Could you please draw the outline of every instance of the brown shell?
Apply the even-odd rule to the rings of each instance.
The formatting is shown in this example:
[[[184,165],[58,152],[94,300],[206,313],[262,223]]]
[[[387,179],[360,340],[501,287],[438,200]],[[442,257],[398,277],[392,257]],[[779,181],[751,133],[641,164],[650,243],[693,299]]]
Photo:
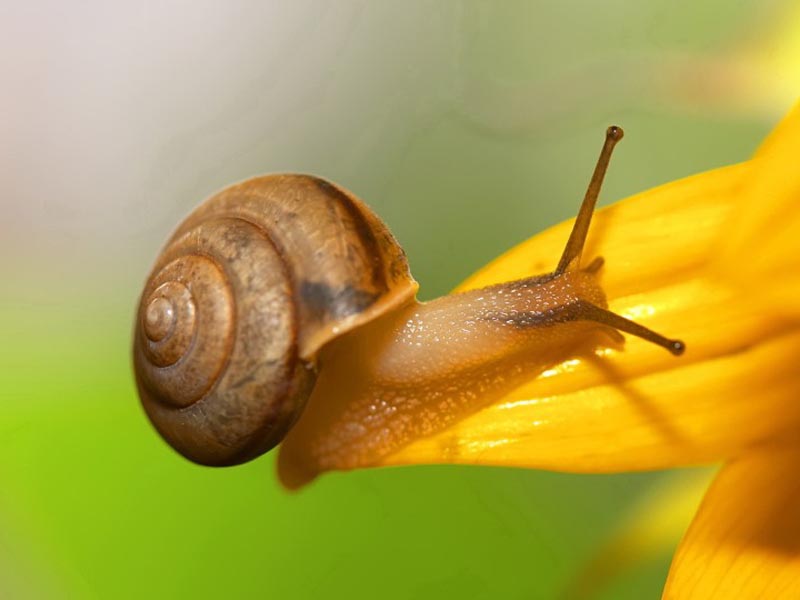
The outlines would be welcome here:
[[[410,274],[405,254],[383,222],[354,195],[322,179],[304,175],[274,175],[251,179],[227,188],[200,205],[178,228],[158,258],[142,294],[136,322],[133,356],[139,394],[148,416],[165,439],[186,457],[201,464],[222,465],[244,462],[274,447],[298,418],[316,380],[315,355],[326,342],[413,299],[418,286]]]

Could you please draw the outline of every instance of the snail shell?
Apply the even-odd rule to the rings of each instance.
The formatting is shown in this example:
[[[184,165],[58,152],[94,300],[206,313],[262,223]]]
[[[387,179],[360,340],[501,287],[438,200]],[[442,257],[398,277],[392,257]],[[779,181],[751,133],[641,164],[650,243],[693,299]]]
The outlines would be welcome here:
[[[158,258],[144,288],[137,315],[133,354],[137,384],[144,409],[159,432],[176,450],[193,461],[211,466],[242,463],[276,446],[299,416],[316,381],[316,353],[326,342],[413,299],[418,286],[410,274],[405,254],[383,222],[364,204],[348,192],[324,180],[304,175],[274,175],[255,178],[227,188],[204,202],[179,226]]]

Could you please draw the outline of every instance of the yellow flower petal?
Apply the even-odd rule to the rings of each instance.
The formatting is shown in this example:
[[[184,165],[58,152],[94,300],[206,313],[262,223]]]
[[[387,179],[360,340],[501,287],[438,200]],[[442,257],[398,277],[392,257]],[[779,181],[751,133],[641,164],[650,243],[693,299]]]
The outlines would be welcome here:
[[[600,357],[577,358],[545,372],[486,408],[444,431],[419,439],[382,460],[386,464],[446,462],[505,465],[594,472],[650,469],[717,460],[735,455],[742,448],[776,435],[789,435],[800,423],[800,405],[795,401],[798,377],[794,359],[800,351],[800,325],[790,309],[771,304],[797,291],[798,269],[781,270],[781,266],[800,257],[800,234],[795,200],[800,198],[800,171],[793,164],[800,152],[800,111],[796,110],[774,131],[754,161],[686,179],[627,199],[599,213],[584,257],[605,256],[606,266],[603,281],[611,309],[663,333],[686,340],[688,353],[678,360],[637,339],[628,339],[624,352],[609,351]],[[465,289],[521,277],[542,265],[531,258],[557,255],[558,241],[566,238],[569,224],[562,224],[512,250],[465,283]],[[767,210],[761,207],[762,196],[769,199]]]
[[[713,484],[702,504],[674,559],[663,598],[680,600],[779,599],[800,598],[800,446],[791,448],[779,447],[766,448],[726,465]]]
[[[640,340],[628,338],[624,352],[610,352],[594,360],[574,359],[537,377],[499,401],[442,432],[418,440],[384,459],[387,464],[446,462],[510,465],[578,471],[614,471],[647,469],[717,460],[776,431],[800,423],[800,406],[787,391],[796,384],[796,366],[784,358],[800,352],[800,334],[783,336],[783,324],[771,315],[757,312],[737,290],[706,276],[710,254],[748,176],[750,165],[745,164],[695,177],[647,192],[599,213],[593,254],[606,256],[607,271],[603,281],[612,310],[631,317],[659,331],[685,339],[689,350],[679,360]],[[530,256],[539,256],[565,238],[567,227],[561,226],[525,243],[467,282],[470,287],[521,276]]]
[[[717,269],[726,278],[751,291],[764,305],[765,310],[774,310],[794,319],[800,318],[800,303],[796,302],[800,294],[800,252],[797,248],[800,235],[800,169],[797,164],[800,153],[800,104],[798,104],[766,139],[757,152],[753,161],[753,172],[748,185],[744,190],[741,204],[728,225],[717,255]]]
[[[418,440],[383,459],[383,464],[420,464],[441,462],[529,467],[581,472],[612,472],[656,469],[679,465],[709,462],[738,453],[741,448],[776,434],[790,435],[800,424],[800,405],[797,401],[797,366],[785,358],[800,355],[800,332],[791,336],[743,348],[728,356],[705,359],[659,373],[648,368],[633,377],[613,368],[594,372],[582,365],[574,373],[559,372],[565,385],[574,384],[577,389],[561,389],[549,395],[544,389],[558,386],[559,375],[539,379],[497,403],[441,432]]]

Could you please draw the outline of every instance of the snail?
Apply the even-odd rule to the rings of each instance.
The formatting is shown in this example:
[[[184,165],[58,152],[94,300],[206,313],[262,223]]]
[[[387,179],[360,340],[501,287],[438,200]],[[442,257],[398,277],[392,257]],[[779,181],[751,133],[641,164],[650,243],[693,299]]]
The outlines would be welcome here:
[[[417,284],[410,273],[406,255],[384,223],[366,205],[345,189],[315,176],[290,174],[257,177],[228,187],[204,202],[179,226],[156,261],[142,293],[135,325],[133,356],[137,386],[143,407],[156,429],[180,454],[197,463],[214,466],[237,465],[267,452],[286,438],[278,464],[282,479],[290,488],[303,484],[324,469],[361,466],[410,440],[411,436],[448,426],[459,414],[474,409],[483,391],[513,381],[513,374],[537,367],[551,347],[564,347],[567,355],[596,329],[621,339],[620,331],[637,336],[680,356],[686,346],[608,310],[598,277],[601,257],[581,267],[581,254],[612,150],[623,135],[621,127],[608,127],[603,148],[567,244],[554,272],[421,302],[416,300]],[[301,419],[310,397],[315,409]]]

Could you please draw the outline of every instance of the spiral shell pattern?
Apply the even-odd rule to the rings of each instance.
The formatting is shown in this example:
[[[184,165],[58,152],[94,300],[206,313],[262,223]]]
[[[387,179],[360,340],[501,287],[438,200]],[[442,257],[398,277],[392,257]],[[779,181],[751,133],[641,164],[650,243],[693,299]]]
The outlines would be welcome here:
[[[212,465],[236,464],[253,458],[277,445],[300,414],[316,379],[316,353],[324,343],[412,298],[416,290],[403,253],[383,223],[368,208],[350,194],[323,180],[299,174],[258,178],[227,188],[204,203],[179,227],[157,261],[142,293],[136,324],[133,355],[139,394],[146,412],[163,437],[182,454],[198,463]]]

